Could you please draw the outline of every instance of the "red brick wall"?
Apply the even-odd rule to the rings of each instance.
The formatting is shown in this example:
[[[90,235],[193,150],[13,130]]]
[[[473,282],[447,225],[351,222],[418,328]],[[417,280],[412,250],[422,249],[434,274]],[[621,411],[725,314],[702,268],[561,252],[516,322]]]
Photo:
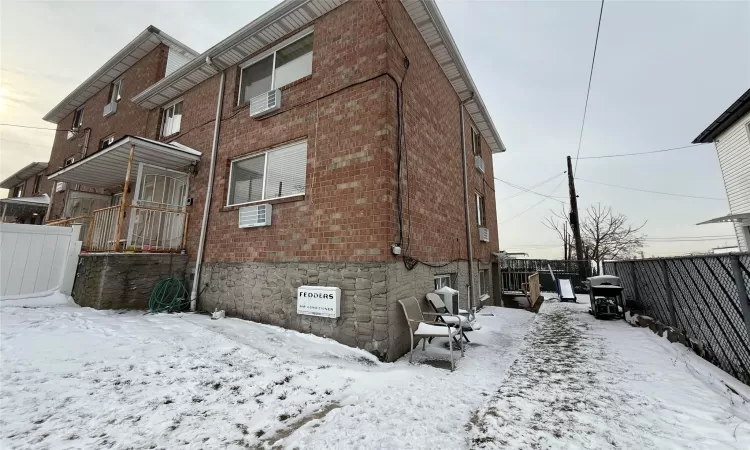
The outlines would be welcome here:
[[[460,100],[400,1],[386,1],[385,3],[393,33],[389,33],[389,65],[394,76],[403,81],[405,135],[403,164],[405,245],[408,255],[426,261],[444,261],[467,258],[464,210],[464,199],[460,131]],[[482,141],[482,153],[486,166],[486,174],[482,174],[474,168],[474,157],[471,152],[470,117],[465,114],[465,131],[474,258],[489,262],[491,253],[498,249],[492,158],[486,142]],[[480,243],[476,222],[474,191],[485,195],[486,225],[490,230],[491,243]],[[389,119],[396,128],[394,103]],[[404,52],[410,63],[408,70],[404,70]],[[395,98],[395,93],[390,93],[387,98]],[[397,225],[394,229],[394,238],[398,230]]]
[[[162,44],[145,56],[124,73],[122,90],[116,113],[107,117],[103,117],[103,108],[109,101],[109,85],[105,87],[84,104],[83,126],[77,137],[67,141],[67,130],[71,128],[74,112],[70,114],[57,124],[57,131],[53,144],[47,173],[53,173],[61,168],[65,159],[74,155],[76,161],[81,159],[86,139],[85,129],[90,129],[87,152],[88,156],[98,151],[100,140],[112,134],[116,140],[128,134],[152,138],[157,137],[157,131],[159,110],[150,111],[131,102],[131,98],[162,78],[165,72],[168,47]],[[53,204],[50,220],[61,217],[64,208],[65,192],[53,194]],[[49,194],[52,186],[51,181],[46,187],[44,192]],[[150,121],[149,115],[154,116]],[[125,170],[123,167],[123,179]]]
[[[250,118],[248,106],[237,106],[238,72],[236,66],[227,70],[221,128],[211,212],[206,243],[205,261],[382,261],[391,259],[389,251],[392,204],[392,160],[394,133],[386,118],[388,101],[387,86],[394,84],[386,75],[385,23],[376,5],[367,1],[351,1],[314,22],[313,74],[282,89],[281,112],[260,120]],[[269,227],[238,229],[238,207],[226,208],[230,160],[255,153],[280,144],[303,138],[308,140],[308,161],[305,197],[273,204],[273,225]],[[191,195],[194,200],[189,228],[188,249],[193,254],[197,247],[207,179],[219,76],[215,76],[184,95],[183,134],[174,140],[204,152],[197,175],[191,178]],[[192,127],[207,123],[204,131],[192,131]],[[202,111],[194,117],[189,117],[198,106]]]

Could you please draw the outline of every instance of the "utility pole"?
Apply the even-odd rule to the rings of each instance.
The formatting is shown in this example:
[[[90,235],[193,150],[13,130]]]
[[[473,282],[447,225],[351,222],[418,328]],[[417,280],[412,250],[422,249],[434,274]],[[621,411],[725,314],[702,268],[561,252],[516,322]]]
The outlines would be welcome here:
[[[575,242],[576,258],[578,262],[578,270],[581,282],[585,281],[585,269],[583,265],[583,246],[581,237],[578,213],[577,200],[574,181],[574,176],[572,166],[571,157],[567,155],[567,169],[570,200],[570,217],[569,219]]]

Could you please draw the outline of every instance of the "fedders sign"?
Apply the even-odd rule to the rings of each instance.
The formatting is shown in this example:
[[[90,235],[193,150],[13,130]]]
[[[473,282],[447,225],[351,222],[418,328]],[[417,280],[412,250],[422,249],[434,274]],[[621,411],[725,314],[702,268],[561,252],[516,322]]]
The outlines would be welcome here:
[[[302,286],[298,288],[297,297],[297,314],[308,315],[331,318],[336,318],[340,317],[340,302],[341,292],[339,288],[334,287],[312,286]]]

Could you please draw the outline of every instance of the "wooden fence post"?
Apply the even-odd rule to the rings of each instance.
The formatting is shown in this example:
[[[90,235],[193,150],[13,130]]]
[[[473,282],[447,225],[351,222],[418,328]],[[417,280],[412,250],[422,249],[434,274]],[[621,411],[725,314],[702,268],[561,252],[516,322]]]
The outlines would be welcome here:
[[[130,178],[134,154],[135,144],[131,143],[129,156],[126,175],[123,189],[122,200],[119,213],[115,239],[114,251],[118,253],[121,249],[120,242],[122,227],[124,220],[129,190]]]
[[[670,317],[670,325],[676,328],[679,328],[676,318],[676,313],[669,275],[669,271],[666,259],[662,259],[660,263],[664,280]]]
[[[741,266],[738,255],[731,255],[730,257],[732,269],[734,275],[736,287],[738,291],[738,298],[744,318],[749,341],[750,339],[750,304],[748,298],[747,287],[744,280]]]

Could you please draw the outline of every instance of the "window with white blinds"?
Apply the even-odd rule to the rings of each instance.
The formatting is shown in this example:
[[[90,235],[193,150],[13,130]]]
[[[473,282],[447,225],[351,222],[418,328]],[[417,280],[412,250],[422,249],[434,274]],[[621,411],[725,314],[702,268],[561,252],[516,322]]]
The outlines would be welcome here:
[[[270,150],[261,154],[232,161],[230,169],[230,179],[228,197],[228,205],[234,205],[297,195],[305,193],[306,168],[307,164],[307,140]]]

